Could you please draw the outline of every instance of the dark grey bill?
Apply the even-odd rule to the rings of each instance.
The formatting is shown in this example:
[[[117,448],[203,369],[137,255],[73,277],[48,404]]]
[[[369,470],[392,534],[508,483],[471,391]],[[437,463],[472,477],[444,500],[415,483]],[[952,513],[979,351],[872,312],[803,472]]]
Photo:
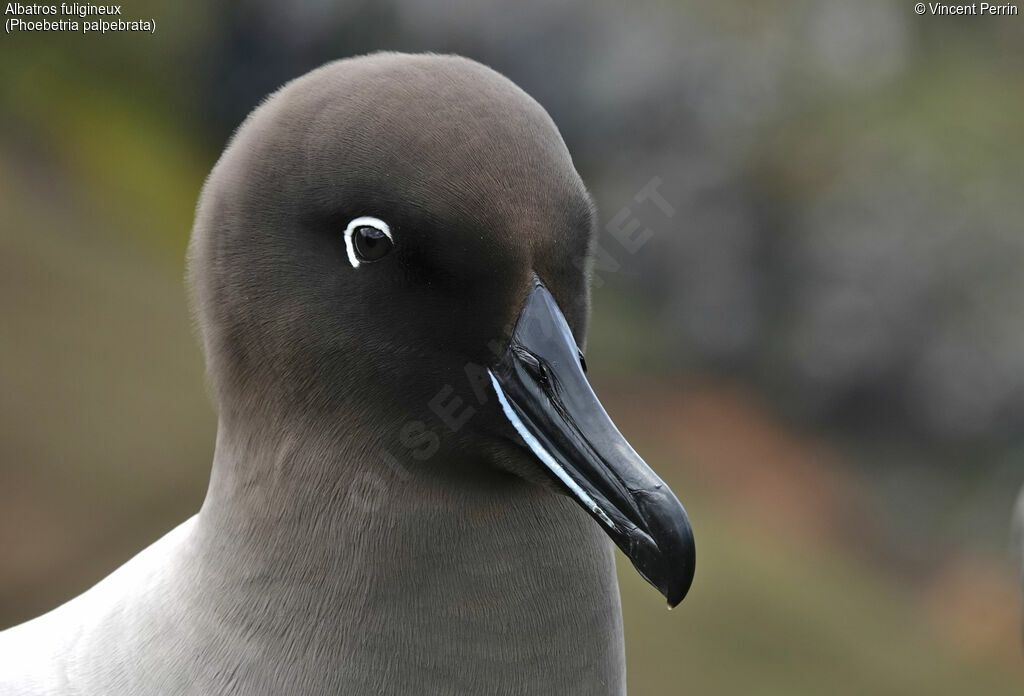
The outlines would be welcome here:
[[[671,608],[683,600],[694,578],[695,546],[688,516],[676,497],[626,441],[607,414],[586,379],[580,351],[559,307],[541,280],[537,277],[511,336],[509,345],[491,372],[491,380],[504,413],[527,446],[588,513],[598,521],[643,577],[664,594]]]

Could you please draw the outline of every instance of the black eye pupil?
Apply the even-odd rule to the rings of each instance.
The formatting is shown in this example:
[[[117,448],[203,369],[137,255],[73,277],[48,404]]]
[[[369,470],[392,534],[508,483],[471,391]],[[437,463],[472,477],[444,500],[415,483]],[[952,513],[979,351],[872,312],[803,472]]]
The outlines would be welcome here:
[[[356,228],[352,235],[356,253],[362,261],[369,262],[378,260],[388,254],[393,246],[393,242],[382,230],[370,225],[365,225]]]

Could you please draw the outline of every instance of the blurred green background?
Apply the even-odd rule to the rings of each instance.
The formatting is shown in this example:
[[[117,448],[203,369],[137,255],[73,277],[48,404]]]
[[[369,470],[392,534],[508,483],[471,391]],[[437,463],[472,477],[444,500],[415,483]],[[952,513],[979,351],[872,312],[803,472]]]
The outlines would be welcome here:
[[[673,613],[625,562],[621,572],[631,694],[1019,694],[1024,683],[1017,578],[1009,526],[1024,464],[1024,17],[917,17],[910,2],[725,1],[449,3],[432,0],[265,2],[130,2],[123,14],[157,19],[156,34],[10,34],[0,44],[0,628],[32,617],[79,593],[199,507],[208,477],[216,420],[204,390],[202,355],[192,334],[182,281],[184,252],[199,187],[233,129],[264,94],[326,60],[379,49],[463,53],[508,75],[552,112],[606,222],[651,230],[645,245],[629,251],[604,227],[588,359],[596,389],[620,427],[684,500],[694,522],[700,556],[692,595]],[[636,196],[655,177],[672,213]]]

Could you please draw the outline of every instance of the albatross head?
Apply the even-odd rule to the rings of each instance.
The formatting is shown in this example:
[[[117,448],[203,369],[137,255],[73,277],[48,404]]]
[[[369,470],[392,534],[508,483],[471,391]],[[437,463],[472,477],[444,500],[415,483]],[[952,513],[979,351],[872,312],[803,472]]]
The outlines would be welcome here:
[[[302,422],[313,427],[373,430],[378,442],[393,438],[412,467],[444,467],[465,476],[517,477],[555,488],[576,500],[674,607],[685,596],[694,575],[694,545],[684,508],[617,431],[588,384],[582,354],[589,308],[588,259],[595,228],[593,205],[556,127],[542,107],[508,80],[480,64],[459,57],[379,54],[331,63],[286,85],[257,109],[239,129],[207,181],[199,204],[190,252],[190,276],[213,389],[223,420]]]

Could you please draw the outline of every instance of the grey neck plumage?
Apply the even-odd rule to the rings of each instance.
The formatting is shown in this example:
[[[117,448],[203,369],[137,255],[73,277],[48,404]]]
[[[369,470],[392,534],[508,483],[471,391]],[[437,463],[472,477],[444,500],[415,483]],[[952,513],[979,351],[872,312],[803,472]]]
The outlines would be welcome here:
[[[368,433],[360,433],[358,449],[343,440],[285,436],[272,445],[226,435],[218,442],[214,477],[198,530],[234,555],[206,554],[219,560],[221,578],[251,605],[239,606],[240,628],[248,635],[281,635],[298,657],[296,677],[320,672],[319,679],[352,693],[539,693],[621,694],[624,675],[619,602],[610,541],[569,499],[507,476],[497,482],[439,476],[437,466],[424,472],[396,461],[382,462],[387,443],[373,443]]]

